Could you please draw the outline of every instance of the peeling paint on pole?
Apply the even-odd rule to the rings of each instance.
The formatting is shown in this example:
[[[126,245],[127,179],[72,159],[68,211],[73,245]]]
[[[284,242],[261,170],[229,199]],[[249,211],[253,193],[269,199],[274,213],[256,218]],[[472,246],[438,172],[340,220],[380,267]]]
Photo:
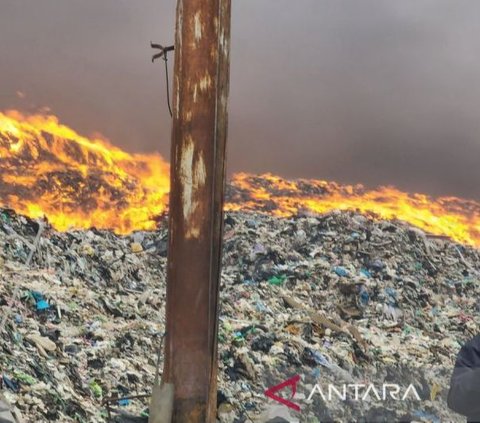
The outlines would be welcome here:
[[[186,229],[185,234],[187,238],[195,238],[199,236],[199,223],[202,216],[195,216],[198,208],[199,202],[197,198],[197,193],[201,192],[206,182],[206,169],[205,162],[202,155],[194,159],[194,151],[195,145],[193,140],[189,139],[181,153],[180,164],[179,170],[182,189],[182,196],[184,224]]]
[[[167,301],[167,330],[164,381],[175,386],[173,422],[184,423],[209,423],[215,421],[216,411],[218,296],[223,218],[222,212],[225,180],[225,150],[227,134],[227,108],[229,77],[230,0],[178,0],[177,9],[173,115],[171,175]]]
[[[202,27],[201,16],[201,12],[197,12],[194,16],[194,27],[195,41],[197,42],[201,41],[202,35]]]

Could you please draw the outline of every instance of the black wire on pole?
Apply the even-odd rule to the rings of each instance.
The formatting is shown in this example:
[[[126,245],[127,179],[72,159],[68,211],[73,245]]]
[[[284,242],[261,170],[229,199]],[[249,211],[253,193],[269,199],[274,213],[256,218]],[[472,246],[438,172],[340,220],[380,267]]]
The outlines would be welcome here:
[[[163,46],[159,44],[155,44],[151,42],[151,46],[152,48],[160,50],[160,52],[152,56],[152,63],[157,59],[161,58],[164,60],[165,64],[166,83],[167,103],[169,111],[171,118],[173,116],[170,99],[170,85],[169,81],[168,60],[168,52],[174,50],[174,46],[163,47]]]
[[[165,54],[164,57],[165,66],[166,82],[167,106],[168,105],[169,112],[171,117],[173,117],[173,115],[170,102],[170,87],[169,80],[168,61],[167,54]]]

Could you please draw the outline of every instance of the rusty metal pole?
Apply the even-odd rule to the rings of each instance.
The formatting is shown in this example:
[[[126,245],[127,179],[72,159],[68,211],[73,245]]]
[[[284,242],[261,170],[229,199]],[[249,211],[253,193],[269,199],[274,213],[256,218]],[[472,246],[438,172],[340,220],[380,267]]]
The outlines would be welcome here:
[[[176,25],[171,174],[169,233],[169,250],[167,276],[167,333],[163,381],[174,385],[173,423],[213,423],[216,417],[217,379],[218,296],[221,265],[221,252],[223,221],[223,205],[225,178],[225,151],[227,132],[227,105],[229,81],[230,20],[231,6],[230,0],[178,0]]]

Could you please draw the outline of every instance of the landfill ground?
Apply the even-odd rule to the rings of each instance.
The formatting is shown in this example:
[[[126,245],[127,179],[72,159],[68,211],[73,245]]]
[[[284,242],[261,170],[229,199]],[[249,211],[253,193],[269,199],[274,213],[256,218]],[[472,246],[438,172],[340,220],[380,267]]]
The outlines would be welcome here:
[[[384,221],[350,212],[336,212],[321,216],[277,218],[251,213],[230,213],[226,214],[219,334],[219,422],[433,421],[464,421],[462,417],[448,411],[445,400],[454,359],[462,343],[478,333],[480,251],[423,232],[398,221]],[[108,422],[106,399],[149,394],[155,377],[157,353],[165,328],[165,271],[167,251],[166,219],[160,221],[158,231],[119,236],[107,231],[88,230],[59,233],[47,225],[39,235],[39,223],[7,210],[0,210],[0,304],[3,319],[0,359],[3,399],[10,403],[19,422]],[[354,382],[367,379],[375,382],[413,383],[421,399],[410,397],[404,400],[365,398],[358,400],[323,399],[317,392],[309,401],[308,396],[317,384]],[[267,398],[264,390],[298,375],[297,393],[291,401],[300,406],[300,412]],[[112,416],[125,415],[147,416],[147,401],[140,399],[112,400]],[[122,416],[117,421],[135,421]]]

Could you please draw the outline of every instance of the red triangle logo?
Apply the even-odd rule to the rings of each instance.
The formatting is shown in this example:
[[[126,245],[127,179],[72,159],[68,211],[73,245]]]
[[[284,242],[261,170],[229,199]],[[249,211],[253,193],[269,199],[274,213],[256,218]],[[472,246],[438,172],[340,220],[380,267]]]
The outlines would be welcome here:
[[[265,395],[270,398],[288,407],[297,411],[300,411],[300,406],[289,400],[276,395],[276,393],[285,388],[290,387],[292,393],[289,399],[293,399],[296,393],[297,389],[297,385],[300,380],[300,376],[297,375],[279,384],[269,388],[265,391]]]

